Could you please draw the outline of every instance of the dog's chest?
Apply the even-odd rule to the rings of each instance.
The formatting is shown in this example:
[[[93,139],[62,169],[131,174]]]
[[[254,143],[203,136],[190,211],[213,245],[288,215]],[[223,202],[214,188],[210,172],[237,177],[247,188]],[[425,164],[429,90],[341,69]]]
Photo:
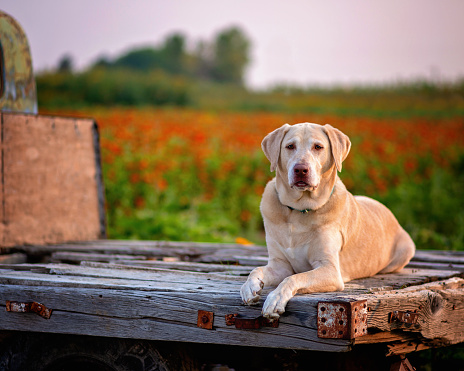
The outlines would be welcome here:
[[[296,273],[304,272],[312,269],[309,260],[310,251],[312,244],[312,235],[307,226],[303,226],[298,223],[287,223],[283,232],[277,237],[281,252],[284,254]]]

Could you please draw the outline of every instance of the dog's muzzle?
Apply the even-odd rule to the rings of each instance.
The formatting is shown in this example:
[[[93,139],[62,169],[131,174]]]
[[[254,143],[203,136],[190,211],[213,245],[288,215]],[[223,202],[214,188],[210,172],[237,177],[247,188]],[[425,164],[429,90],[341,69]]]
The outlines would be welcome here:
[[[292,189],[297,189],[301,191],[307,191],[305,190],[313,191],[318,188],[318,184],[313,184],[315,183],[311,178],[311,173],[310,168],[308,165],[300,163],[295,165],[292,170],[290,185]]]

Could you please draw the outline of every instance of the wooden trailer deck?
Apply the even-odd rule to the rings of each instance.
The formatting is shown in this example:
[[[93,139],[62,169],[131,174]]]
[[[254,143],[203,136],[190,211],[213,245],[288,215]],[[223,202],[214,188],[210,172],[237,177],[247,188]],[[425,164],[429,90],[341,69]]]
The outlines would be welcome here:
[[[418,251],[414,259],[401,273],[380,275],[347,283],[344,292],[298,295],[291,299],[277,327],[270,327],[259,318],[265,292],[259,306],[250,307],[242,305],[239,290],[251,269],[266,262],[265,247],[228,244],[211,244],[153,241],[100,240],[55,245],[12,247],[3,249],[6,254],[0,257],[0,330],[12,330],[154,340],[297,349],[334,352],[345,352],[367,344],[378,344],[385,347],[386,354],[402,354],[417,350],[459,343],[464,340],[464,253],[453,252]]]

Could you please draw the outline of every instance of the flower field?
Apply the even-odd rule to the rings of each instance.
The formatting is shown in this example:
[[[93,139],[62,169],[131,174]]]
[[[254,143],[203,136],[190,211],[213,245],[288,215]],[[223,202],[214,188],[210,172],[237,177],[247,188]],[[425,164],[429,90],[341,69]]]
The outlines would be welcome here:
[[[242,112],[214,112],[190,109],[127,109],[89,108],[78,112],[65,112],[77,116],[89,116],[95,118],[100,127],[109,234],[111,238],[159,239],[232,242],[236,240],[263,243],[264,237],[259,207],[260,198],[266,182],[274,176],[269,171],[269,165],[260,147],[261,140],[267,133],[286,123],[313,122],[322,124],[329,123],[346,133],[352,141],[352,148],[340,175],[348,189],[356,194],[364,194],[378,199],[391,208],[405,228],[409,231],[419,248],[464,249],[464,118],[427,119],[423,118],[393,119],[286,113]]]

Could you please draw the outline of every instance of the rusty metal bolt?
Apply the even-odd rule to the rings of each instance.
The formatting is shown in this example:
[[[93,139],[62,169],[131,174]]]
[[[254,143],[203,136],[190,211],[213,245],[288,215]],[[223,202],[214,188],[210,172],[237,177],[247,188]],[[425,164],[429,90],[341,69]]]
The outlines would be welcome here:
[[[209,319],[207,315],[203,315],[201,319],[204,324],[205,324],[209,322]]]

